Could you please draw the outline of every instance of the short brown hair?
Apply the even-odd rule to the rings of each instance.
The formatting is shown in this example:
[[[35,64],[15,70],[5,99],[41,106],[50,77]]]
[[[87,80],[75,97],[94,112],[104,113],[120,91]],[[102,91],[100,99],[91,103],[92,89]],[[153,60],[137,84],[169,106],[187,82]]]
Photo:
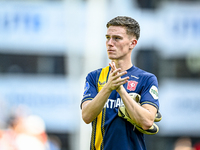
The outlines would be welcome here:
[[[134,19],[130,17],[124,16],[118,16],[114,18],[107,23],[106,27],[109,28],[109,26],[122,26],[126,27],[126,31],[128,35],[131,35],[136,36],[137,41],[138,40],[140,36],[140,27],[138,22]]]

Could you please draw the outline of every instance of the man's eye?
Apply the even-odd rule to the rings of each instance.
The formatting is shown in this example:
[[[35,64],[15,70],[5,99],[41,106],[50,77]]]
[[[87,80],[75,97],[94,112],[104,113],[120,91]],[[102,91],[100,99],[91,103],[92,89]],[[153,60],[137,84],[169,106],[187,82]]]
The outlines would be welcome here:
[[[122,39],[120,37],[116,37],[114,38],[115,40]]]

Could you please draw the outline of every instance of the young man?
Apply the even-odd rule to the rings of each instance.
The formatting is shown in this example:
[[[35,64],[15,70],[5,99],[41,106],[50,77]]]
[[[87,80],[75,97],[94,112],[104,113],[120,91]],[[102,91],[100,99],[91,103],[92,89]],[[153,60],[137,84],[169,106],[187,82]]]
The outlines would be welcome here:
[[[131,61],[131,52],[136,45],[140,35],[140,28],[138,22],[129,17],[119,16],[107,22],[106,44],[108,57],[111,61],[107,67],[99,69],[89,73],[86,78],[86,79],[83,97],[81,104],[83,121],[88,124],[92,122],[91,150],[146,150],[143,133],[139,132],[135,126],[123,118],[118,115],[118,110],[121,105],[124,105],[128,114],[135,124],[145,130],[149,129],[153,124],[159,106],[158,97],[158,85],[157,78],[152,74],[144,71],[134,66]],[[140,105],[130,96],[130,93],[137,93],[141,96]]]

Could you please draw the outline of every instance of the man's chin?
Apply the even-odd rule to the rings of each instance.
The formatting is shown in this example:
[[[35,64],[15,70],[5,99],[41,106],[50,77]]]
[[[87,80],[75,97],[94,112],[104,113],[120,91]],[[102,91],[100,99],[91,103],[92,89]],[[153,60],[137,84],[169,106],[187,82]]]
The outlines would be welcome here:
[[[114,56],[109,56],[107,57],[111,60],[115,60],[118,59]]]

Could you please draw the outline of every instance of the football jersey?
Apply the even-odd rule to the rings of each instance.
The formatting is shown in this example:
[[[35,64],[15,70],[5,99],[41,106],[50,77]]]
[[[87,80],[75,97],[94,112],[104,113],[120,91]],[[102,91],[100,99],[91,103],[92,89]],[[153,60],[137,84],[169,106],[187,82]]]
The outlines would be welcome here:
[[[145,142],[144,139],[144,135],[140,132],[130,123],[124,119],[118,116],[118,109],[123,103],[123,102],[119,94],[114,89],[108,99],[103,109],[99,115],[92,121],[92,131],[90,147],[91,150],[146,150]],[[158,109],[159,109],[158,92],[158,84],[156,76],[152,74],[133,66],[127,70],[127,74],[121,77],[122,78],[129,76],[129,79],[127,83],[123,85],[128,93],[137,93],[141,95],[140,105],[147,104],[152,105]],[[109,72],[111,68],[108,65],[107,67],[96,70],[89,73],[86,78],[84,90],[83,97],[81,104],[85,101],[92,100],[104,86],[108,80]]]

